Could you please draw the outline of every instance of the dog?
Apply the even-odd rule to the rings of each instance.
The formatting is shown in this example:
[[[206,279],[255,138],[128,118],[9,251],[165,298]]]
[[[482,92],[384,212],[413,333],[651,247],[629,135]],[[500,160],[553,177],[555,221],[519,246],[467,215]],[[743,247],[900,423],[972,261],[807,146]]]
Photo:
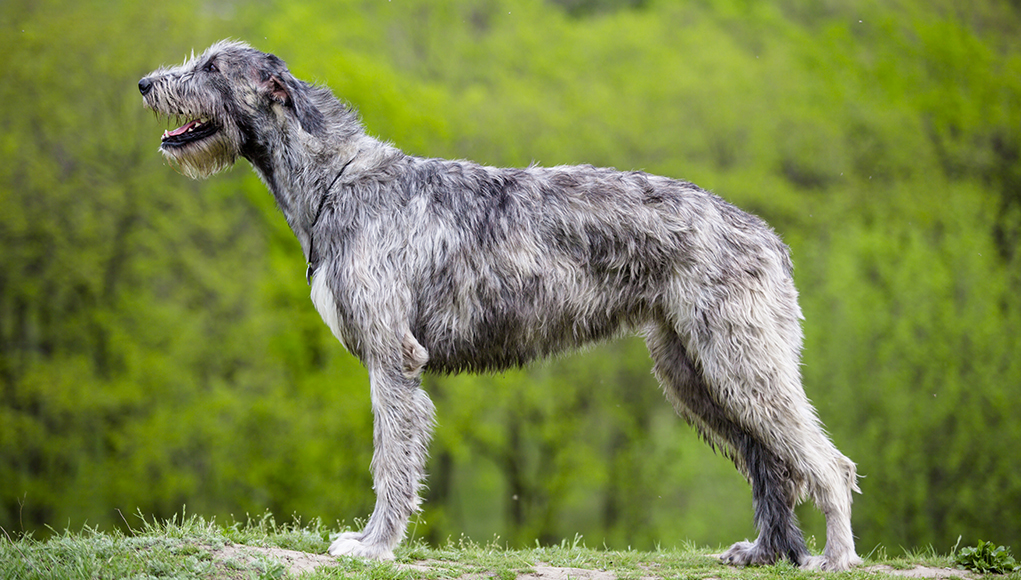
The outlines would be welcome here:
[[[751,483],[758,539],[736,543],[720,557],[733,565],[772,564],[782,557],[805,568],[844,570],[862,562],[855,554],[851,523],[852,492],[858,491],[855,465],[832,444],[802,388],[799,367],[803,336],[789,250],[766,223],[691,183],[641,172],[581,166],[494,168],[470,162],[414,157],[367,135],[355,111],[324,88],[295,79],[281,59],[239,42],[221,41],[178,66],[158,69],[138,82],[145,106],[182,124],[163,133],[160,150],[169,162],[190,178],[206,178],[246,158],[266,185],[303,248],[312,303],[338,340],[368,368],[374,417],[374,453],[371,467],[377,499],[365,529],[340,535],[329,546],[329,554],[388,559],[404,536],[409,517],[418,510],[435,408],[420,383],[423,371],[443,373],[498,371],[624,332],[640,332],[649,347],[655,374],[672,406],[712,445],[724,451]],[[810,497],[826,517],[827,539],[823,555],[810,556],[795,516],[794,505]]]

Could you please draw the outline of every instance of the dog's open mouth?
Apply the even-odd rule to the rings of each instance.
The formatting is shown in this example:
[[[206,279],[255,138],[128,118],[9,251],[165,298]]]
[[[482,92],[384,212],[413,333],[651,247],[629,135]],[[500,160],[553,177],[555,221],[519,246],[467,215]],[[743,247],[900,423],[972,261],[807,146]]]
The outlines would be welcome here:
[[[209,137],[216,133],[219,129],[217,125],[207,119],[200,118],[188,122],[176,129],[165,131],[162,136],[162,146],[166,146],[173,147],[186,145]]]

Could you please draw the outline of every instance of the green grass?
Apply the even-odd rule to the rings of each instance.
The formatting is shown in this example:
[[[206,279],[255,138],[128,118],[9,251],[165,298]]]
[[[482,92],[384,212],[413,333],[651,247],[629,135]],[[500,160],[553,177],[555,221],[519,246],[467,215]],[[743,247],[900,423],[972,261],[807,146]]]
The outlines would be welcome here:
[[[227,525],[194,516],[157,523],[140,519],[129,533],[86,530],[59,533],[44,542],[28,537],[13,539],[5,532],[0,533],[0,579],[157,578],[203,579],[220,578],[252,579],[305,578],[349,578],[362,580],[471,579],[513,580],[540,567],[545,574],[551,573],[546,567],[592,571],[558,570],[562,579],[614,580],[669,579],[726,579],[879,578],[890,576],[887,571],[860,569],[837,575],[805,572],[785,563],[767,567],[738,569],[722,565],[710,555],[717,550],[686,546],[649,552],[590,549],[580,538],[554,546],[514,550],[493,543],[482,545],[463,538],[436,548],[412,541],[397,550],[394,562],[366,562],[347,558],[333,559],[324,557],[332,531],[319,523],[279,525],[270,517]],[[889,559],[884,550],[874,550],[866,564],[884,564],[897,571],[917,566],[954,567],[953,559],[927,550]],[[320,567],[311,572],[295,573],[288,562],[266,553],[265,548],[281,548],[306,553],[306,557],[337,565]]]

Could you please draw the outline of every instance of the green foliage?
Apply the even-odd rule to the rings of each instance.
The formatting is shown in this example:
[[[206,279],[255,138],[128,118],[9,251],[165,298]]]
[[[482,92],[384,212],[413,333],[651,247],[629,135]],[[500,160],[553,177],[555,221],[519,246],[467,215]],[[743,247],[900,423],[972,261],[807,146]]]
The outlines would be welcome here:
[[[955,562],[959,568],[970,570],[980,573],[986,573],[1007,574],[1021,569],[1011,554],[1009,547],[999,546],[994,547],[995,543],[979,540],[976,546],[963,547],[954,557]]]
[[[170,518],[183,506],[211,518],[262,512],[333,522],[371,511],[371,418],[365,370],[341,349],[310,306],[299,247],[260,182],[244,166],[205,182],[190,182],[163,165],[156,150],[161,127],[141,108],[135,86],[141,74],[223,37],[239,37],[285,58],[296,75],[329,85],[361,111],[369,131],[415,154],[468,158],[499,165],[586,163],[641,169],[692,180],[767,218],[792,246],[806,319],[805,384],[838,446],[859,463],[863,495],[856,498],[854,522],[862,553],[876,546],[949,545],[960,534],[1021,542],[1021,520],[1008,517],[1021,502],[1020,458],[1001,450],[1021,448],[1015,404],[1021,389],[1021,120],[1021,13],[1011,3],[906,0],[894,3],[578,1],[392,1],[95,3],[13,0],[0,4],[0,399],[0,527],[46,535],[46,526],[127,527],[116,509]],[[713,455],[661,400],[641,340],[627,339],[521,370],[493,376],[426,377],[439,412],[426,509],[409,532],[438,546],[463,531],[478,539],[500,535],[513,546],[552,545],[579,532],[615,548],[727,543],[752,535],[750,490],[727,460]],[[801,509],[809,534],[824,537],[819,514]]]

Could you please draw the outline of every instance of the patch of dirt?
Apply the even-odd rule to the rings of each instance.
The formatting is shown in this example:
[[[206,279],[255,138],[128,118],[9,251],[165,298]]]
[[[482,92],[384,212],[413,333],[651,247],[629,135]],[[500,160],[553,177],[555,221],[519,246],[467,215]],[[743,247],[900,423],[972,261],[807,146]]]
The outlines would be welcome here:
[[[261,560],[269,560],[283,565],[293,577],[323,566],[337,566],[337,559],[325,554],[315,554],[278,548],[237,545],[228,545],[213,552],[214,559],[226,562],[233,561],[247,565],[251,565]]]
[[[910,569],[899,569],[886,565],[875,565],[861,568],[862,570],[880,572],[887,574],[909,578],[917,578],[941,580],[946,579],[973,579],[977,577],[970,572],[954,568],[942,568],[923,566],[916,566]]]
[[[265,560],[278,563],[284,566],[292,576],[297,576],[305,572],[310,572],[321,567],[329,567],[338,565],[337,559],[326,554],[315,554],[278,548],[259,547],[240,545],[229,545],[213,551],[213,557],[220,562],[236,562],[247,567]],[[532,567],[531,572],[517,576],[517,580],[614,580],[618,577],[613,571],[551,566],[539,563]],[[874,565],[858,568],[863,571],[880,573],[907,578],[933,580],[973,580],[979,577],[974,574],[960,569],[918,566],[908,569],[899,569],[886,565]],[[398,566],[424,572],[431,570],[430,562],[425,561]],[[646,577],[642,580],[654,580],[655,577]]]
[[[517,576],[517,580],[616,580],[617,575],[611,572],[600,570],[594,570],[564,567],[557,567],[545,565],[536,565],[532,567],[533,572]]]

